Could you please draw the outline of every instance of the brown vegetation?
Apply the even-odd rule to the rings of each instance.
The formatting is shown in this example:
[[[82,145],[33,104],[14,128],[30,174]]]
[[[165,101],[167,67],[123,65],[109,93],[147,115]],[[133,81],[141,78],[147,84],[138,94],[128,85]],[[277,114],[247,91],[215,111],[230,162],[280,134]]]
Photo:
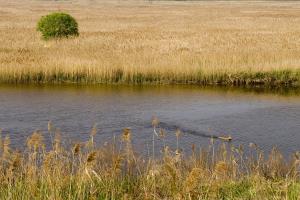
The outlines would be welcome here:
[[[0,199],[7,199],[122,199],[199,199],[254,199],[289,199],[298,200],[300,195],[300,182],[299,177],[300,157],[299,152],[292,154],[289,163],[275,147],[268,156],[256,145],[250,142],[246,153],[242,145],[237,147],[225,142],[221,146],[216,146],[213,138],[207,149],[200,148],[192,144],[190,155],[183,153],[178,145],[176,149],[172,149],[166,146],[163,139],[165,134],[172,134],[179,139],[180,131],[178,130],[174,133],[167,133],[163,130],[159,131],[154,123],[153,141],[152,146],[154,154],[137,154],[132,143],[131,131],[128,127],[124,129],[123,134],[113,139],[111,143],[105,143],[101,146],[94,143],[94,139],[97,135],[97,129],[94,127],[90,134],[90,139],[82,143],[76,143],[72,146],[63,146],[59,130],[54,127],[50,122],[48,128],[48,133],[35,132],[27,139],[27,146],[22,153],[10,148],[10,141],[8,135],[4,139],[0,136]],[[44,134],[50,134],[52,139],[50,148],[44,144]],[[163,143],[163,149],[158,149],[158,143]]]
[[[122,83],[154,83],[158,84],[173,83],[214,84],[294,84],[298,85],[300,78],[300,2],[191,2],[125,1],[101,1],[91,0],[71,2],[59,1],[26,1],[0,1],[0,82],[20,83],[39,82]],[[36,29],[36,23],[40,17],[54,11],[66,11],[75,17],[79,24],[80,37],[66,40],[43,41]]]

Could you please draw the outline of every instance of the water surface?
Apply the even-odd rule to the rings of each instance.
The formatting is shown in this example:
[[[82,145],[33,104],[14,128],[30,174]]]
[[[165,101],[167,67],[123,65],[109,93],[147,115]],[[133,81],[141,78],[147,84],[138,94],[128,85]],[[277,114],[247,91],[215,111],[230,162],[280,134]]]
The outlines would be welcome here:
[[[0,126],[5,134],[9,134],[13,145],[21,148],[29,135],[36,129],[44,131],[46,143],[50,141],[46,131],[48,121],[51,120],[55,126],[60,128],[63,136],[69,140],[83,141],[87,139],[92,126],[97,123],[99,130],[95,140],[99,144],[110,141],[113,136],[119,137],[123,128],[130,127],[133,132],[133,141],[137,148],[146,149],[147,145],[151,145],[152,132],[151,123],[152,116],[157,116],[162,123],[161,125],[167,132],[167,144],[174,147],[176,143],[175,130],[178,126],[183,132],[179,146],[185,149],[189,149],[191,145],[204,146],[208,145],[210,140],[209,135],[226,135],[230,134],[233,138],[232,144],[242,144],[247,145],[252,141],[268,152],[273,145],[278,147],[286,154],[300,149],[300,93],[297,89],[290,92],[283,91],[277,92],[263,91],[259,89],[253,90],[190,87],[176,86],[160,86],[154,87],[126,86],[7,86],[1,85],[0,90]]]

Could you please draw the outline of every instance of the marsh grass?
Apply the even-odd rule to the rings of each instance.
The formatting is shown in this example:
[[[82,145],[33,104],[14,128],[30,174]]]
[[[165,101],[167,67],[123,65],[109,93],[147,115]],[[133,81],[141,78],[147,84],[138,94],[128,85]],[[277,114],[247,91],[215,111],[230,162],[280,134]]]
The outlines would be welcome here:
[[[217,146],[212,140],[208,148],[202,149],[192,144],[192,154],[185,154],[180,149],[180,143],[176,145],[176,150],[164,145],[163,149],[157,149],[158,143],[162,143],[161,136],[156,134],[158,119],[153,118],[153,135],[149,134],[149,138],[154,138],[153,147],[156,152],[162,152],[158,155],[143,155],[136,153],[132,141],[132,134],[130,128],[124,128],[123,133],[109,143],[105,143],[101,146],[94,144],[94,139],[97,135],[96,125],[92,130],[88,141],[81,143],[76,143],[72,146],[63,146],[60,137],[56,136],[51,147],[47,148],[44,142],[44,134],[38,131],[34,132],[27,140],[27,147],[21,152],[11,149],[9,137],[1,138],[0,167],[0,199],[7,199],[136,199],[265,199],[299,199],[300,193],[299,166],[300,162],[300,152],[293,153],[290,158],[284,158],[277,148],[273,148],[268,157],[256,144],[250,143],[246,154],[243,146],[236,147],[227,142]],[[50,122],[48,128],[49,134],[60,135],[59,131]],[[167,133],[162,134],[172,134],[179,140],[179,133]]]
[[[299,42],[300,34],[300,6],[299,2],[172,2],[163,2],[155,1],[151,4],[145,1],[77,1],[70,4],[59,1],[1,1],[0,6],[0,44],[0,82],[5,83],[89,83],[140,84],[190,84],[213,85],[299,85],[300,75],[300,46]],[[80,38],[40,41],[40,35],[34,30],[39,17],[58,10],[68,12],[77,19],[80,26]]]

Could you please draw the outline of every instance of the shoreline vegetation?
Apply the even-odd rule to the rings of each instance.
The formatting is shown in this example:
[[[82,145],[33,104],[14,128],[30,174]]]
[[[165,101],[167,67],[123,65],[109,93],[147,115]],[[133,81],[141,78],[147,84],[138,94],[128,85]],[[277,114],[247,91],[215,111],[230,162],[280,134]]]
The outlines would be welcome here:
[[[95,144],[94,139],[99,133],[95,125],[92,129],[89,138],[86,142],[74,143],[69,146],[65,146],[60,132],[50,121],[48,125],[48,131],[44,133],[36,131],[27,139],[25,151],[20,152],[11,148],[9,136],[1,137],[0,160],[0,199],[119,199],[123,200],[136,199],[168,199],[172,200],[195,199],[248,199],[275,199],[298,200],[300,195],[300,181],[299,177],[300,153],[296,152],[288,159],[284,159],[278,149],[273,148],[268,157],[255,143],[250,143],[248,147],[234,146],[230,143],[216,144],[216,140],[212,138],[207,148],[201,148],[195,145],[190,146],[191,153],[187,154],[180,147],[180,140],[181,134],[180,129],[173,133],[158,128],[159,120],[154,117],[152,122],[153,133],[148,136],[152,138],[147,155],[139,155],[132,142],[132,134],[130,128],[125,128],[122,134],[113,137],[112,141],[101,144]],[[177,141],[176,149],[172,149],[165,144],[165,134],[173,134]],[[47,147],[45,143],[45,134],[49,134],[51,142]],[[163,149],[158,149],[160,145]]]
[[[0,83],[12,83],[16,84],[33,83],[53,84],[62,83],[97,84],[179,84],[247,86],[300,86],[300,11],[300,2],[294,2],[214,2],[160,2],[154,1],[150,3],[145,1],[76,1],[71,4],[61,1],[2,1],[0,5],[0,36]],[[75,17],[79,25],[79,38],[43,41],[40,34],[36,31],[36,24],[40,17],[57,10],[64,11]]]
[[[0,83],[11,84],[114,84],[151,85],[166,85],[170,84],[172,85],[176,84],[183,85],[196,85],[207,86],[211,85],[230,86],[239,86],[282,87],[286,87],[290,86],[295,87],[300,87],[300,70],[281,70],[266,72],[242,72],[234,74],[224,72],[222,73],[218,72],[218,73],[205,74],[200,71],[189,74],[179,74],[164,72],[151,73],[137,72],[124,72],[121,68],[114,71],[107,70],[102,73],[98,73],[96,68],[94,69],[89,68],[85,70],[81,69],[75,72],[57,71],[50,72],[48,71],[37,71],[33,70],[22,72],[17,72],[13,70],[3,71],[0,70]]]

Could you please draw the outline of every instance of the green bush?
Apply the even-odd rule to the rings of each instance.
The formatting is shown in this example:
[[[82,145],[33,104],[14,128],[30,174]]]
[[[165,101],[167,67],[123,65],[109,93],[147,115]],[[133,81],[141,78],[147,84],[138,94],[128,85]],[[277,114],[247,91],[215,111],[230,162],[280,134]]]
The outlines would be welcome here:
[[[52,13],[42,17],[39,21],[37,26],[37,30],[41,32],[44,39],[57,38],[67,37],[72,36],[77,36],[79,35],[78,30],[78,24],[74,18],[68,14],[64,13],[59,13],[55,12],[57,13]]]

